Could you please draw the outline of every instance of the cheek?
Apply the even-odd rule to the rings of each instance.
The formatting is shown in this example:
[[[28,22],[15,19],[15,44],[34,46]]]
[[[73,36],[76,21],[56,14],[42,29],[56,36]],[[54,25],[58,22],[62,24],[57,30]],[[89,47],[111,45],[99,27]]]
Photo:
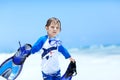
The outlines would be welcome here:
[[[60,28],[58,31],[59,32],[61,32]]]
[[[58,35],[60,32],[60,30],[58,30],[57,33]]]

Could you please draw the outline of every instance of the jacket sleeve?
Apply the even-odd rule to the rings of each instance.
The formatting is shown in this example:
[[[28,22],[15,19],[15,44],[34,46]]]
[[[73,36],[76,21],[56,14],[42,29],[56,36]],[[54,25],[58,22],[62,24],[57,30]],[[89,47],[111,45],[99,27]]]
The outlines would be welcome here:
[[[58,48],[58,51],[62,53],[62,54],[65,58],[66,59],[70,58],[71,56],[69,53],[66,48],[64,48],[61,44]]]
[[[42,38],[41,36],[33,46],[31,52],[33,55],[36,51],[37,52],[40,50],[47,39],[47,36],[43,36]]]

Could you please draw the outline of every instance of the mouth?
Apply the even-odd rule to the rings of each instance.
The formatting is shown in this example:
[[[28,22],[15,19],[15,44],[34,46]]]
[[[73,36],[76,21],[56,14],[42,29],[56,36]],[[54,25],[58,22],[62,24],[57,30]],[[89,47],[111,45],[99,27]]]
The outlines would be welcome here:
[[[53,32],[55,34],[58,32]]]

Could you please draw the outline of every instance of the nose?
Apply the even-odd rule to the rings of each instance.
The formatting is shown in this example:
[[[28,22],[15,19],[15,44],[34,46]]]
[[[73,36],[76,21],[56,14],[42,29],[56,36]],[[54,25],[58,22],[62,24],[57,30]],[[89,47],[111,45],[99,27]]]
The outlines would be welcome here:
[[[56,26],[55,28],[54,26],[54,30],[57,30]]]

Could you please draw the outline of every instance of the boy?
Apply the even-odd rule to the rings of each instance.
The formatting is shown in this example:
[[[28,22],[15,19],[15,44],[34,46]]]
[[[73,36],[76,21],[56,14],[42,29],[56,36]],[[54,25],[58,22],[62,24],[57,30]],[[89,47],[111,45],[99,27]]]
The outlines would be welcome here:
[[[42,52],[41,58],[42,60],[42,71],[43,79],[46,80],[59,80],[61,79],[60,70],[58,58],[58,52],[60,52],[67,60],[69,57],[70,61],[74,61],[73,62],[75,61],[68,52],[62,45],[60,40],[55,37],[59,34],[59,33],[61,30],[61,24],[60,20],[54,17],[51,18],[49,18],[45,26],[47,33],[47,35],[40,37],[37,41],[33,46],[31,52],[32,53],[38,52],[40,49]]]

